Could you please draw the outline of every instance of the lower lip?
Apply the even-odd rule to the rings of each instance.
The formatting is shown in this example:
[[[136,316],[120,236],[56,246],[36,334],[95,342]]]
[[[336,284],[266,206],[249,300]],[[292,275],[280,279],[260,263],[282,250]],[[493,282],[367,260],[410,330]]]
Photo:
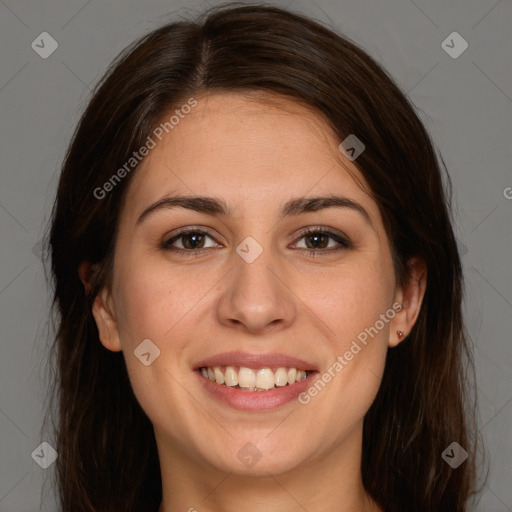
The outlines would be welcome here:
[[[300,394],[310,387],[318,372],[314,371],[305,379],[290,385],[279,387],[266,391],[244,391],[222,384],[218,384],[202,376],[200,371],[196,370],[195,372],[206,390],[217,399],[236,409],[246,411],[261,411],[274,409],[292,401],[297,399]]]

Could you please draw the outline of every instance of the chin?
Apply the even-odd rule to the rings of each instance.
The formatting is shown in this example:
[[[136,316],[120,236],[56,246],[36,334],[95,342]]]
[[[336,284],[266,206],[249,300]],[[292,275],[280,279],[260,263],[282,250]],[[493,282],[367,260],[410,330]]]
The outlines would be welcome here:
[[[210,452],[204,456],[213,467],[217,468],[221,472],[243,476],[250,476],[255,477],[282,474],[293,470],[301,465],[311,454],[305,453],[303,448],[306,443],[298,440],[282,440],[276,435],[273,440],[265,439],[266,434],[258,436],[259,442],[255,437],[253,442],[250,436],[239,436],[229,440],[229,447],[221,451]]]

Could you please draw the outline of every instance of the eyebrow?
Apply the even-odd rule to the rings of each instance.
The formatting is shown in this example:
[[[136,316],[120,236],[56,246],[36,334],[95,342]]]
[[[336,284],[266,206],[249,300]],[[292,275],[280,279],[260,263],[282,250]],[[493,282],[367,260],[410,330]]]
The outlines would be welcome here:
[[[152,214],[160,210],[167,210],[175,208],[183,208],[212,215],[218,215],[231,216],[233,212],[222,199],[212,197],[198,196],[167,196],[150,205],[141,213],[136,222],[138,224],[144,221]],[[296,216],[304,213],[317,211],[329,208],[347,208],[357,212],[362,215],[369,224],[373,226],[372,220],[366,209],[360,204],[348,198],[334,195],[322,197],[306,197],[292,199],[286,202],[279,212],[278,219],[281,220],[288,216]]]

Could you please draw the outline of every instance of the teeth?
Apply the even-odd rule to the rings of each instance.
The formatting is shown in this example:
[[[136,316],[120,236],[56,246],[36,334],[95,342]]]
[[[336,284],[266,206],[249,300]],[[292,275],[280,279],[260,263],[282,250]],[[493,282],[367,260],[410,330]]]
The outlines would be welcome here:
[[[217,366],[213,368],[216,382],[218,384],[224,384],[224,375],[221,370],[220,367]]]
[[[249,388],[255,387],[256,379],[255,374],[253,370],[249,368],[242,367],[239,369],[238,380],[238,384],[240,387]]]
[[[237,387],[246,391],[262,391],[293,384],[306,378],[310,372],[302,369],[280,367],[273,370],[267,367],[255,370],[246,367],[220,366],[202,367],[200,370],[202,376],[220,385],[224,384],[231,387]]]
[[[229,386],[234,386],[238,385],[238,374],[232,366],[227,366],[229,367],[226,367],[225,375],[224,376],[225,384]]]
[[[275,385],[278,387],[282,387],[288,384],[288,374],[286,368],[281,367],[276,370],[275,375]]]
[[[267,368],[258,370],[256,377],[256,387],[262,389],[267,390],[273,388],[275,383],[275,379],[274,374],[271,369]]]

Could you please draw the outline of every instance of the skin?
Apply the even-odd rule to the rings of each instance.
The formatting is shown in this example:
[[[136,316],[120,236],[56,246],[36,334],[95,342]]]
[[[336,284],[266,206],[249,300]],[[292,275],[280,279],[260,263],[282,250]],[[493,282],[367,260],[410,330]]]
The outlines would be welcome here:
[[[368,188],[356,167],[338,149],[338,142],[321,116],[299,105],[280,98],[269,104],[262,95],[231,93],[196,97],[199,103],[148,155],[133,176],[120,217],[111,287],[103,289],[92,306],[102,345],[112,351],[122,350],[135,394],[154,427],[162,472],[163,498],[159,512],[179,510],[285,512],[300,510],[348,512],[381,510],[364,492],[360,471],[363,419],[379,388],[387,350],[400,342],[397,331],[409,333],[417,317],[425,289],[426,270],[419,259],[409,261],[411,277],[403,289],[397,285],[388,241],[376,202],[363,190]],[[306,406],[295,400],[269,412],[242,412],[210,397],[192,372],[197,361],[225,351],[280,352],[312,362],[323,374],[350,346],[357,335],[376,322],[396,302],[404,307]],[[162,197],[179,193],[222,198],[233,211],[233,216],[212,215],[181,208],[157,210],[138,223],[139,214]],[[339,194],[362,205],[371,221],[350,208],[328,208],[278,220],[278,210],[288,199]],[[160,245],[191,225],[207,232],[199,257],[176,254]],[[340,244],[330,237],[317,249],[299,231],[309,225],[344,234],[352,245],[329,253]],[[150,366],[143,365],[132,353],[148,337],[162,351]],[[236,253],[236,247],[250,235],[264,250],[250,265]],[[241,463],[236,454],[249,441],[257,447],[262,457],[250,468]],[[180,249],[191,237],[172,242]],[[81,267],[81,276],[87,288],[86,265]],[[306,250],[318,251],[314,257]]]

